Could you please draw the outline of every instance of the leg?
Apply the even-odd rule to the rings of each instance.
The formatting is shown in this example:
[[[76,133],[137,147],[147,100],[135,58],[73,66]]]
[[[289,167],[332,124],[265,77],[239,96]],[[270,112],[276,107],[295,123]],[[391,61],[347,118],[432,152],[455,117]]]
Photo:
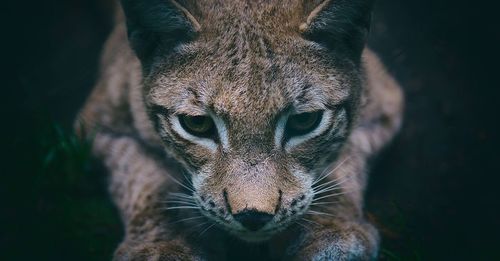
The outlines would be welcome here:
[[[94,154],[102,159],[111,173],[110,188],[112,196],[120,211],[122,219],[125,224],[126,232],[125,238],[115,253],[115,260],[203,260],[199,254],[189,245],[183,235],[169,228],[172,218],[164,214],[165,202],[167,192],[176,190],[176,183],[170,181],[168,170],[152,155],[148,154],[135,139],[125,136],[115,136],[108,134],[98,133],[94,141]]]
[[[295,260],[372,260],[377,257],[379,237],[375,228],[363,219],[362,208],[362,200],[364,184],[364,176],[365,159],[363,155],[349,147],[340,158],[334,172],[330,173],[323,185],[317,185],[317,194],[304,221],[306,225],[301,235],[287,251],[290,257],[295,257]]]
[[[377,257],[379,236],[375,228],[364,220],[362,210],[364,189],[366,185],[366,161],[373,156],[390,141],[401,126],[403,106],[403,95],[399,86],[393,78],[387,74],[382,64],[374,53],[367,49],[364,53],[366,76],[366,87],[363,95],[359,121],[356,128],[354,129],[342,155],[337,162],[343,162],[326,180],[316,191],[323,190],[324,192],[315,196],[318,200],[312,203],[310,214],[306,217],[309,221],[309,228],[304,230],[303,234],[289,250],[289,256],[295,256],[297,260],[371,260]]]

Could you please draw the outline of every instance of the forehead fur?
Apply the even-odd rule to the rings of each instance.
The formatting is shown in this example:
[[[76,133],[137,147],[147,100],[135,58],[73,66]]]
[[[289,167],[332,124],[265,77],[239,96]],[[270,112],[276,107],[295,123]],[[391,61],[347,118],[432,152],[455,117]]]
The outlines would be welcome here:
[[[316,43],[303,39],[299,32],[299,26],[303,18],[304,3],[297,1],[198,1],[194,3],[183,2],[200,22],[202,28],[194,41],[177,46],[173,52],[156,66],[158,69],[149,90],[148,97],[151,103],[167,107],[171,112],[198,115],[212,112],[224,117],[233,124],[265,128],[281,112],[300,112],[317,110],[340,103],[349,97],[353,88],[358,84],[356,71],[352,65],[344,60],[338,59],[325,48]]]

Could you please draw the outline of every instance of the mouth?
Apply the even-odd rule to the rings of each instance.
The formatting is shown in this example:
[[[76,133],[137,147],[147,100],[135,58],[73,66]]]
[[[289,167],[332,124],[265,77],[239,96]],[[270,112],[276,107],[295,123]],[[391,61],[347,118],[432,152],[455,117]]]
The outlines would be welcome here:
[[[232,234],[242,240],[247,242],[254,243],[258,243],[266,241],[273,237],[276,233],[277,232],[254,231],[256,232],[250,231],[233,231]]]
[[[229,232],[232,235],[246,242],[253,243],[258,243],[270,240],[274,236],[285,230],[290,226],[283,224],[278,226],[265,227],[261,230],[253,231],[247,229],[237,228],[225,226],[225,230]]]

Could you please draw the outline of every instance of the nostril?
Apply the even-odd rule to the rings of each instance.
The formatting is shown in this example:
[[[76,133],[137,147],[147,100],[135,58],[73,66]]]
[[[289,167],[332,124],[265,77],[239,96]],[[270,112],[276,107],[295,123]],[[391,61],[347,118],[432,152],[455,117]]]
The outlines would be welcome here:
[[[243,211],[238,213],[234,215],[235,220],[236,220],[241,223],[244,227],[251,231],[256,231],[260,229],[273,218],[273,215],[267,213],[261,212],[254,210],[245,210]]]

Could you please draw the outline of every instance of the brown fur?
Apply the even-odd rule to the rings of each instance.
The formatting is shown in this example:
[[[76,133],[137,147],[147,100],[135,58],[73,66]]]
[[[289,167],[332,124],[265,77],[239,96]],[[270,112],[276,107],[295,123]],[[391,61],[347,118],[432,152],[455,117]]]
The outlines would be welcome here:
[[[258,241],[276,247],[275,257],[285,259],[293,257],[298,260],[332,260],[373,259],[377,255],[378,235],[375,229],[362,218],[363,193],[366,183],[366,161],[380,150],[393,136],[400,126],[403,99],[400,87],[386,72],[376,55],[368,49],[362,50],[369,12],[352,12],[370,7],[361,0],[345,1],[193,1],[165,2],[145,1],[144,6],[137,7],[132,0],[124,0],[131,49],[123,16],[119,11],[115,29],[103,49],[101,78],[78,118],[87,132],[95,132],[94,154],[103,160],[111,174],[110,189],[126,226],[126,237],[115,254],[116,260],[174,260],[224,258],[224,239],[227,232],[247,241]],[[333,115],[331,128],[318,136],[289,149],[277,148],[275,142],[275,127],[281,116],[290,113],[328,109]],[[203,115],[208,114],[221,118],[226,126],[228,148],[219,144],[215,152],[183,138],[171,126],[170,119],[178,114]],[[274,216],[271,233],[240,231],[232,216],[248,209],[254,209]],[[161,28],[161,21],[151,26],[146,19],[155,17],[154,10],[144,19],[141,9],[150,2],[172,12],[166,19],[176,18],[179,23]],[[325,201],[336,201],[318,208],[310,203],[320,196],[315,194],[313,180],[326,171],[331,173],[319,184],[338,184]],[[190,192],[189,199],[198,209],[164,209],[170,192]],[[196,227],[199,211],[219,228],[204,231],[203,227]],[[183,180],[183,173],[188,173],[191,184],[187,190],[172,179]],[[303,216],[311,222],[307,229],[293,229]],[[348,22],[339,22],[341,13],[354,18]],[[193,238],[193,229],[205,235]],[[328,33],[317,39],[317,32]],[[350,31],[347,39],[343,31]]]

